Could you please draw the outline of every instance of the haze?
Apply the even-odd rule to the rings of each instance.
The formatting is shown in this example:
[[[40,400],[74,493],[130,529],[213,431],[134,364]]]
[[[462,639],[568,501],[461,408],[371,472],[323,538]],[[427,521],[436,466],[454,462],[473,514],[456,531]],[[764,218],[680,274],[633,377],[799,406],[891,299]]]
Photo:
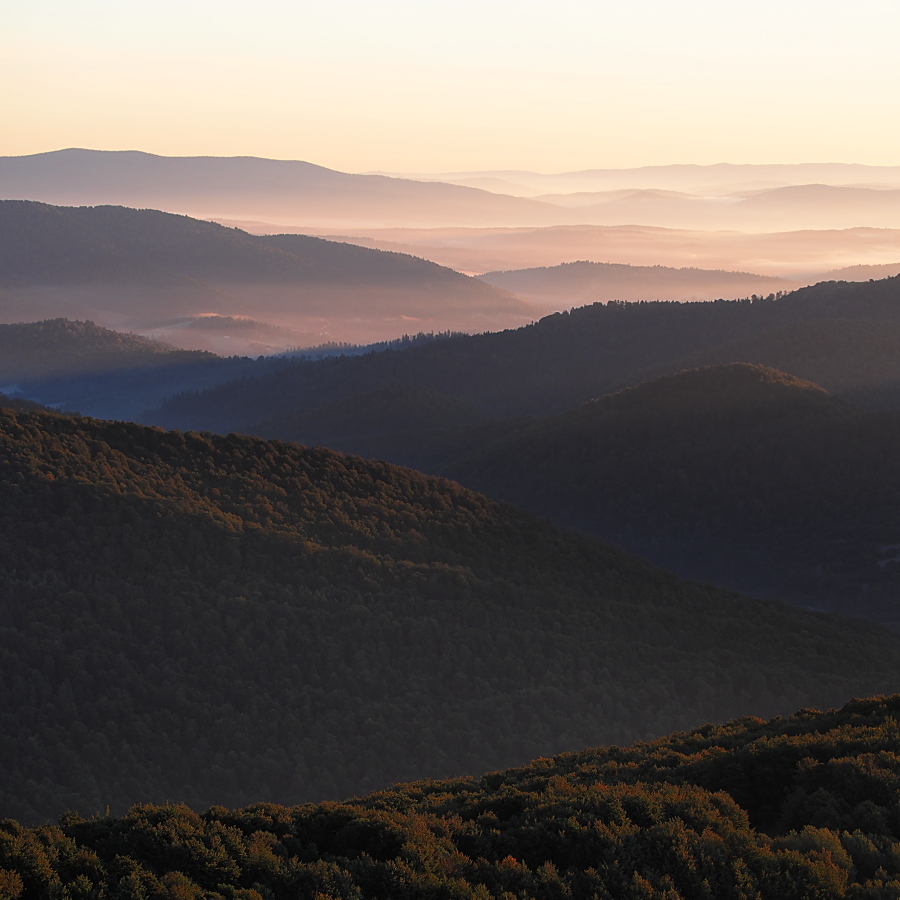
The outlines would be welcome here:
[[[894,112],[900,84],[895,42],[900,29],[900,7],[876,0],[847,5],[834,2],[723,4],[700,0],[676,4],[653,0],[630,3],[460,2],[451,7],[400,0],[243,4],[202,0],[184,3],[38,0],[7,6],[0,48],[0,113],[4,122],[0,154],[17,155],[75,146],[99,149],[138,149],[168,155],[247,155],[311,161],[344,171],[436,172],[510,168],[550,171],[673,163],[844,161],[888,165],[898,161],[900,127]]]

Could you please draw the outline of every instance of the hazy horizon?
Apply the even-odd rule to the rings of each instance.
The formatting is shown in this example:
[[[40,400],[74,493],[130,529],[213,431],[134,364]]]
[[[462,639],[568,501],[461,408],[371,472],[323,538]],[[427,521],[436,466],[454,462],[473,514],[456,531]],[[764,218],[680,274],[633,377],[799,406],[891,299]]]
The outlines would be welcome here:
[[[132,148],[169,155],[238,155],[307,160],[342,171],[449,172],[508,169],[559,172],[678,163],[795,163],[818,160],[890,165],[900,161],[900,126],[891,114],[900,85],[893,38],[900,30],[900,7],[878,0],[865,0],[852,8],[833,2],[758,3],[744,9],[695,0],[675,6],[655,0],[616,6],[494,0],[458,3],[452,12],[406,0],[296,5],[267,0],[250,9],[234,0],[121,4],[90,0],[75,7],[59,0],[37,0],[8,9],[0,42],[0,76],[11,88],[0,95],[4,129],[0,154],[19,155],[67,147]]]
[[[306,233],[422,257],[470,275],[564,264],[581,260],[629,265],[728,270],[802,283],[847,267],[886,266],[900,262],[900,124],[891,112],[900,86],[894,51],[900,8],[880,0],[864,0],[851,10],[835,2],[759,3],[744,9],[698,0],[676,5],[642,0],[626,6],[466,0],[449,11],[404,0],[294,4],[265,0],[251,9],[232,0],[122,4],[89,0],[75,8],[59,0],[36,0],[8,11],[0,38],[0,78],[14,89],[0,93],[0,199],[35,200],[61,206],[118,205],[187,215],[260,233]],[[206,300],[186,315],[258,315],[256,310]],[[691,288],[684,299],[703,299],[708,293]]]

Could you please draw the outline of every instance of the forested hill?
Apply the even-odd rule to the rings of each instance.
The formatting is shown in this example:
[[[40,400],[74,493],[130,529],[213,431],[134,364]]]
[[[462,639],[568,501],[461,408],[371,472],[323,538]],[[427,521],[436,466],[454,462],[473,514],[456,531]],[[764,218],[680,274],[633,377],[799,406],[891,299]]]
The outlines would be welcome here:
[[[60,318],[33,322],[0,325],[0,387],[11,394],[20,394],[57,408],[112,418],[137,418],[143,410],[156,405],[173,392],[202,388],[233,379],[249,372],[259,373],[287,365],[287,361],[276,358],[254,360],[239,357],[223,358],[207,352],[181,350],[142,336],[103,328],[90,321],[76,321]]]
[[[216,329],[202,333],[210,317],[249,317],[270,329],[256,338],[262,352],[267,343],[282,349],[331,341],[366,344],[396,338],[405,331],[471,331],[516,326],[535,318],[533,307],[507,292],[456,271],[414,256],[299,235],[256,236],[210,222],[153,210],[110,206],[72,208],[12,200],[0,202],[0,321],[12,322],[51,318],[90,319],[102,325],[164,335],[184,348],[225,350]],[[196,320],[196,329],[187,330],[176,326],[183,320]]]
[[[806,709],[787,719],[762,720],[748,717],[628,747],[600,747],[470,779],[415,782],[347,802],[292,807],[261,804],[233,811],[217,805],[201,815],[183,806],[134,806],[123,818],[64,816],[58,825],[27,830],[12,820],[0,824],[0,864],[6,897],[192,897],[291,900],[296,897],[421,898],[623,900],[859,900],[900,895],[900,761],[897,754],[900,696],[852,701],[842,709],[821,713]]]
[[[151,365],[169,365],[176,362],[212,360],[212,354],[175,350],[166,344],[137,335],[119,332],[100,327],[89,321],[73,321],[61,318],[36,322],[0,325],[0,380],[25,380],[58,376],[71,376]]]
[[[712,300],[721,297],[729,298],[786,291],[797,286],[786,279],[749,273],[688,267],[646,266],[597,262],[582,260],[554,266],[490,272],[477,276],[483,281],[514,292],[518,296],[540,304],[546,309],[557,309],[611,299],[632,301],[655,299]]]
[[[418,388],[461,399],[494,416],[553,414],[656,375],[669,374],[704,362],[703,355],[737,340],[758,336],[757,353],[714,360],[776,365],[799,377],[823,380],[839,395],[845,388],[858,403],[900,407],[900,353],[895,342],[881,340],[878,327],[846,329],[847,339],[842,343],[842,322],[878,324],[895,331],[900,327],[900,277],[865,283],[823,283],[779,298],[701,303],[660,302],[599,304],[549,316],[530,326],[504,332],[460,337],[408,351],[326,361],[170,400],[157,416],[161,425],[228,431],[252,429],[256,424],[374,390]],[[826,319],[834,335],[826,357],[816,353],[816,341]],[[786,344],[783,329],[794,326]]]
[[[139,801],[183,800],[198,805],[335,798],[415,777],[472,773],[602,741],[627,741],[745,712],[767,715],[900,688],[900,639],[884,630],[683,582],[605,544],[580,538],[450,483],[384,464],[247,437],[170,433],[129,424],[9,411],[0,414],[0,572],[3,580],[0,676],[7,701],[0,709],[0,804],[5,814],[33,820],[74,808],[86,813]]]
[[[737,364],[684,371],[588,403],[574,411],[522,428],[475,449],[451,466],[447,472],[468,486],[616,542],[682,574],[749,591],[877,619],[899,627],[900,581],[900,412],[863,412],[812,384],[764,367]]]
[[[139,210],[121,206],[63,207],[28,201],[0,200],[0,283],[5,285],[116,281],[150,278],[177,277],[219,282],[332,283],[378,286],[408,284],[444,284],[468,290],[475,297],[501,296],[501,292],[453,270],[413,256],[299,235],[257,236],[210,222],[150,209]]]

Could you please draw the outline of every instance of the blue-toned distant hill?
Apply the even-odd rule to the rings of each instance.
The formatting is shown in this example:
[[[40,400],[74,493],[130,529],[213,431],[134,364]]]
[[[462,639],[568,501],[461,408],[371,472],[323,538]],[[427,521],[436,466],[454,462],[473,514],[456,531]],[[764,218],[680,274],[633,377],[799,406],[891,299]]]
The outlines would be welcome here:
[[[0,862],[7,894],[42,897],[88,891],[101,897],[129,895],[288,900],[293,897],[404,898],[559,898],[617,900],[854,900],[895,897],[900,892],[898,719],[900,696],[856,700],[824,713],[809,709],[767,721],[749,716],[626,747],[598,747],[472,778],[421,780],[343,802],[290,807],[261,802],[235,811],[219,805],[199,813],[185,806],[136,806],[125,815],[84,818],[70,812],[55,826],[28,829],[9,819],[0,825]]]
[[[62,410],[73,410],[106,418],[133,419],[171,394],[189,389],[200,389],[248,374],[272,371],[288,362],[277,358],[254,360],[239,357],[223,358],[207,352],[179,350],[158,341],[99,327],[94,322],[54,319],[28,323],[0,325],[0,390],[20,399],[29,398]]]

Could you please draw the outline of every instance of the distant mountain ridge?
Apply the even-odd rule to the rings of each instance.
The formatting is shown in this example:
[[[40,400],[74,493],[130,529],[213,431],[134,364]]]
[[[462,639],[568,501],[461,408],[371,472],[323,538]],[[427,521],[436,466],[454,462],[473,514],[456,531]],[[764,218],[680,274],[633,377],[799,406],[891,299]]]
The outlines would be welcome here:
[[[640,266],[594,262],[583,260],[552,267],[485,273],[478,279],[513,292],[525,299],[550,309],[614,300],[711,300],[719,298],[732,299],[756,294],[763,295],[790,290],[798,286],[797,282],[743,272],[731,272],[684,267]]]
[[[437,225],[472,225],[504,223],[552,224],[559,220],[558,207],[457,185],[426,183],[388,176],[347,174],[307,162],[246,157],[164,157],[138,151],[103,151],[71,149],[20,157],[0,157],[0,197],[33,200],[64,205],[116,205],[148,207],[206,217],[260,216],[260,212],[296,223],[340,223],[349,220],[384,227],[394,224]]]
[[[900,696],[857,699],[825,713],[807,708],[767,721],[749,715],[630,746],[596,747],[473,778],[423,779],[345,801],[292,807],[261,802],[239,810],[217,805],[202,813],[180,805],[137,805],[122,816],[85,817],[70,811],[57,824],[30,829],[8,818],[1,826],[0,860],[6,884],[40,897],[90,888],[105,897],[141,889],[149,896],[268,896],[355,897],[576,898],[738,900],[848,900],[896,895],[900,890],[900,862],[897,852],[900,768],[896,752]]]
[[[137,151],[100,151],[69,149],[29,156],[0,158],[0,196],[60,204],[89,205],[108,204],[155,208],[207,218],[251,219],[311,227],[356,228],[414,228],[593,225],[645,225],[706,230],[728,228],[775,231],[800,228],[872,226],[900,228],[900,178],[897,167],[833,166],[683,166],[542,175],[532,173],[448,176],[449,179],[342,173],[306,162],[242,157],[163,157]],[[596,197],[578,205],[553,193],[596,192]],[[540,187],[534,190],[521,184],[523,178]]]
[[[13,322],[48,318],[91,319],[99,324],[154,333],[173,318],[209,316],[243,316],[252,310],[253,318],[296,331],[292,345],[314,345],[330,339],[362,343],[393,338],[408,331],[478,330],[528,321],[534,314],[530,306],[510,294],[424,259],[297,235],[259,237],[212,223],[163,212],[112,207],[58,207],[27,201],[0,201],[0,317]],[[191,335],[182,333],[170,337],[185,340]]]
[[[496,170],[479,172],[422,174],[405,174],[401,176],[443,180],[449,183],[464,183],[470,179],[492,180],[498,190],[504,185],[526,187],[526,197],[532,193],[563,192],[635,189],[688,191],[712,186],[733,185],[754,185],[760,188],[783,185],[821,183],[837,185],[860,184],[900,184],[900,166],[874,166],[840,163],[770,164],[746,164],[718,163],[709,165],[688,164],[658,165],[628,168],[592,169],[550,174],[519,170]]]

